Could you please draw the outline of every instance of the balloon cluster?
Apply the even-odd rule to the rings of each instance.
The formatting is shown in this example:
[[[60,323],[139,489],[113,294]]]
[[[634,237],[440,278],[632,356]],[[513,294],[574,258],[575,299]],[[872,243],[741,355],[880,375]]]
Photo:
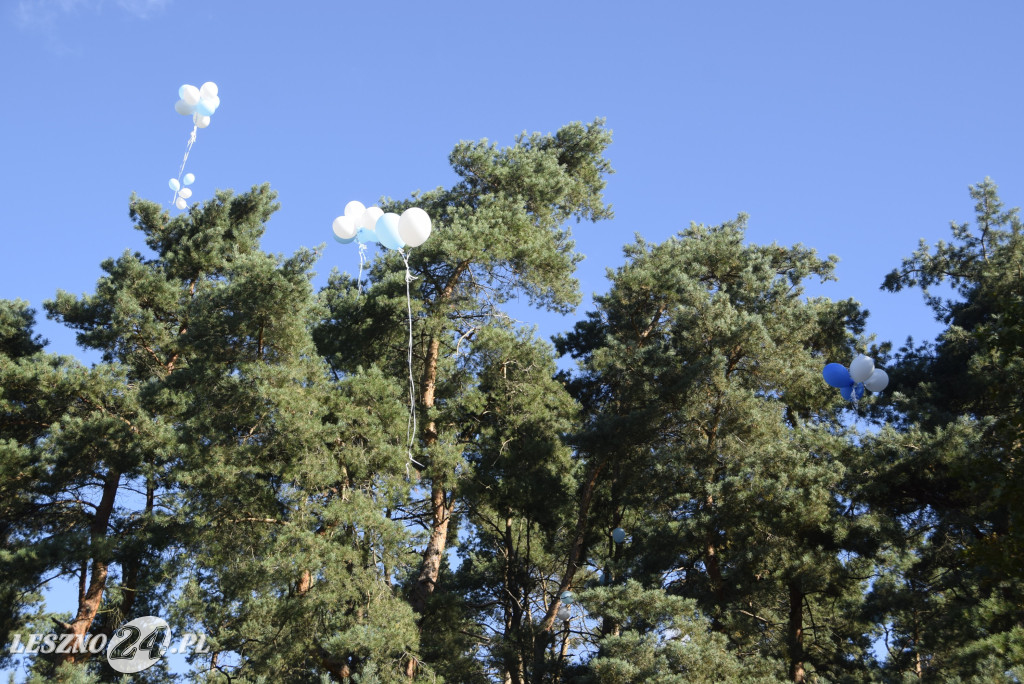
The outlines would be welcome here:
[[[171,178],[168,183],[169,186],[175,193],[174,205],[180,210],[184,210],[187,206],[186,200],[190,198],[192,194],[192,190],[186,186],[190,185],[195,181],[195,176],[191,173],[186,173],[180,182],[175,178]]]
[[[359,201],[351,201],[345,206],[344,215],[336,218],[332,226],[335,239],[343,245],[356,241],[361,245],[376,243],[389,249],[398,250],[408,247],[417,247],[427,240],[431,232],[431,220],[425,211],[416,207],[409,208],[400,215],[390,212],[386,213],[378,207],[374,206],[367,208]]]
[[[204,128],[210,124],[210,118],[219,106],[218,87],[214,82],[207,82],[198,88],[189,84],[182,85],[179,89],[179,99],[175,105],[175,110],[180,114],[186,116],[192,116],[195,127]]]
[[[571,591],[565,591],[560,596],[560,600],[563,605],[559,609],[557,612],[557,618],[563,622],[568,622],[571,618],[571,606],[573,605],[575,598]]]
[[[860,355],[853,360],[848,368],[838,363],[828,363],[823,370],[823,376],[827,384],[839,389],[842,397],[847,400],[859,400],[866,390],[874,392],[880,392],[887,386],[889,378],[885,371],[875,368],[873,359],[864,355]]]

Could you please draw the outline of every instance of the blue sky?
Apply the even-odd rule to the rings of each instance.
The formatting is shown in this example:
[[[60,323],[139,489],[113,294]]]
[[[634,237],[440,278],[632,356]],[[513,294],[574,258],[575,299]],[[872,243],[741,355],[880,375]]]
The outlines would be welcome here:
[[[937,329],[917,293],[893,295],[878,291],[882,277],[923,239],[946,238],[949,221],[972,218],[967,186],[991,175],[1009,206],[1024,198],[1019,35],[1024,6],[1016,2],[791,2],[391,3],[158,0],[11,0],[0,11],[0,54],[5,64],[3,203],[0,207],[0,297],[28,299],[37,308],[59,288],[78,293],[93,290],[102,258],[145,247],[126,216],[130,192],[171,205],[167,179],[177,174],[191,125],[172,110],[181,83],[218,82],[222,103],[209,128],[200,130],[186,169],[196,174],[195,199],[208,198],[217,187],[241,190],[266,181],[279,191],[282,208],[270,225],[264,248],[285,253],[327,241],[318,285],[334,265],[353,272],[359,264],[356,249],[330,241],[330,222],[351,198],[367,202],[453,182],[446,156],[457,140],[487,138],[506,145],[521,131],[549,132],[570,121],[605,117],[615,139],[607,154],[616,170],[606,189],[617,218],[576,230],[579,248],[587,257],[579,272],[585,294],[606,289],[604,269],[621,264],[621,247],[635,233],[660,241],[691,222],[715,223],[749,212],[751,242],[801,242],[840,257],[839,282],[822,290],[835,298],[854,296],[871,310],[870,329],[883,339],[933,336]],[[73,334],[45,320],[39,326],[56,351],[74,354]],[[575,318],[521,314],[546,336],[570,327]]]

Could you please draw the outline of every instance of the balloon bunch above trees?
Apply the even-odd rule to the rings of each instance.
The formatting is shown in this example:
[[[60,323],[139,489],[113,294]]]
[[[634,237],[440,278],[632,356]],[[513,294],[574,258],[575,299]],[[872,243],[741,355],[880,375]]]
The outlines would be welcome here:
[[[839,389],[843,399],[856,401],[863,397],[865,390],[878,393],[888,385],[888,376],[884,370],[875,368],[873,359],[864,355],[860,355],[853,360],[848,368],[838,363],[828,363],[823,370],[823,376],[827,384]]]
[[[182,176],[190,151],[196,139],[197,129],[207,127],[213,114],[220,105],[219,90],[217,85],[213,82],[206,82],[199,88],[189,84],[182,85],[179,89],[179,99],[175,104],[175,109],[180,115],[191,116],[194,125],[187,143],[186,151],[177,177],[170,180],[169,185],[175,193],[173,200],[174,206],[183,211],[188,206],[186,201],[191,195],[191,190],[182,187],[191,184],[194,180],[194,175],[190,173]]]
[[[337,217],[332,224],[335,239],[345,245],[356,240],[360,245],[377,244],[392,250],[400,250],[406,247],[418,247],[427,240],[431,232],[431,221],[425,211],[415,206],[398,215],[390,212],[386,213],[377,206],[366,208],[361,202],[353,200],[345,206],[344,215]]]

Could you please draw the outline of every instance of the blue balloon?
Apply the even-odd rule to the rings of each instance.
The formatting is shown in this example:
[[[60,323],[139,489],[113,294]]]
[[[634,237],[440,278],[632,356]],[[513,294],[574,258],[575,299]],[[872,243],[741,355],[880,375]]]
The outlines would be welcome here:
[[[210,116],[214,113],[214,109],[210,107],[210,103],[204,99],[201,99],[196,106],[196,112],[203,116]]]
[[[863,383],[855,384],[851,384],[846,387],[840,389],[841,396],[846,400],[852,400],[855,396],[858,401],[863,397],[865,390]]]
[[[854,384],[847,368],[838,363],[829,363],[824,368],[822,373],[826,383],[833,387],[841,389]]]
[[[398,232],[399,216],[393,213],[385,213],[377,219],[375,226],[375,230],[379,243],[385,247],[395,250],[402,249],[405,245]]]
[[[617,527],[612,532],[612,538],[615,543],[623,543],[625,539],[626,535],[625,530]]]
[[[359,228],[356,234],[355,239],[362,245],[379,243],[379,239],[375,232],[375,231],[364,228]]]

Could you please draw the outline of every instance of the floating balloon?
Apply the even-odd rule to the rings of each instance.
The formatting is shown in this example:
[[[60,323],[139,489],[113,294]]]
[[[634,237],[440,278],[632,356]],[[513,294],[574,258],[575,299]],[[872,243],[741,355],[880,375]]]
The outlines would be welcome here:
[[[560,599],[563,604],[568,605],[572,605],[574,601],[574,594],[570,591],[566,591],[561,593]]]
[[[209,115],[201,115],[198,111],[193,114],[193,121],[196,127],[201,129],[205,128],[209,126],[211,120]]]
[[[344,214],[346,217],[350,217],[355,221],[359,221],[366,210],[366,208],[361,202],[354,200],[347,203],[344,210]]]
[[[192,190],[188,188],[183,188],[177,192],[180,198],[189,199],[192,195]]]
[[[403,212],[398,223],[398,233],[402,240],[410,247],[418,247],[427,240],[431,232],[431,220],[425,211],[417,207],[412,207]]]
[[[187,206],[186,200],[179,196],[175,201],[175,206],[180,210],[184,210]]]
[[[357,227],[365,227],[369,229],[375,229],[376,224],[380,217],[384,215],[383,210],[376,206],[371,206],[365,210],[361,216],[357,218]]]
[[[827,384],[833,387],[841,389],[850,386],[853,382],[849,372],[844,366],[838,363],[828,363],[823,370],[823,376]]]
[[[219,89],[215,82],[205,82],[199,89],[199,94],[200,98],[213,98],[218,96]]]
[[[184,99],[179,99],[175,104],[175,111],[180,114],[185,116],[194,114],[195,110],[195,105],[191,105],[187,103]]]
[[[851,362],[849,369],[849,374],[854,383],[861,383],[868,379],[874,370],[874,363],[872,359],[864,355],[860,355]]]
[[[171,178],[168,183],[169,187],[173,191],[177,193],[181,187],[179,181],[175,178]]]
[[[357,229],[355,223],[351,217],[347,216],[339,216],[334,221],[332,226],[335,237],[340,240],[350,240],[356,238]]]
[[[181,99],[188,105],[193,107],[200,101],[201,93],[199,89],[192,85],[186,84],[180,87],[178,92]]]
[[[884,370],[875,368],[868,379],[864,381],[864,387],[871,392],[881,392],[888,384],[889,379],[887,374]]]
[[[612,532],[612,538],[615,543],[623,543],[625,539],[626,535],[625,530],[617,526]]]
[[[182,179],[182,185],[187,186],[192,184],[195,180],[195,176],[191,173],[186,173]]]
[[[374,230],[365,228],[359,228],[356,234],[356,240],[362,245],[379,243],[378,236]]]
[[[383,246],[395,250],[401,250],[405,245],[399,234],[398,227],[400,218],[397,214],[391,213],[384,213],[377,221],[374,229],[379,243]]]
[[[565,622],[571,619],[571,611],[567,606],[562,606],[557,612],[557,618],[562,621]]]

